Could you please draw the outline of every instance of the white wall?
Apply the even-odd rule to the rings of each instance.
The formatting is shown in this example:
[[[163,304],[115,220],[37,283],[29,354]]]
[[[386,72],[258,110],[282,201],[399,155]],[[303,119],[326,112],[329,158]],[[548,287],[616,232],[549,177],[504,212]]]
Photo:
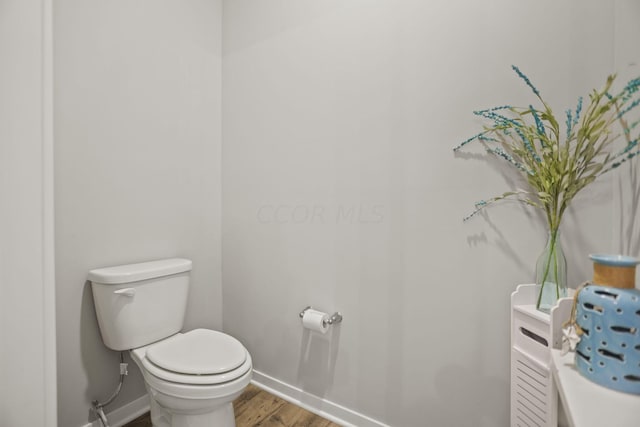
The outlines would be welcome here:
[[[526,71],[559,112],[574,104],[576,96],[599,84],[634,46],[619,44],[625,32],[613,27],[634,14],[633,0],[544,2],[475,2],[352,0],[224,1],[224,65],[220,56],[221,1],[95,1],[63,0],[55,1],[56,171],[59,425],[75,427],[88,423],[90,400],[108,396],[116,385],[116,355],[101,344],[85,272],[94,267],[168,256],[187,256],[196,262],[186,327],[223,327],[250,347],[258,371],[391,425],[490,426],[508,424],[508,298],[516,283],[532,281],[534,261],[545,240],[541,219],[517,206],[503,205],[465,225],[460,222],[475,200],[496,194],[509,186],[509,176],[488,166],[482,156],[453,156],[451,148],[480,127],[471,110],[508,102],[530,102],[531,96],[509,69],[512,62]],[[574,285],[590,275],[587,253],[608,250],[621,239],[609,230],[620,212],[611,213],[611,180],[603,180],[570,213],[563,232]],[[33,256],[40,200],[15,197],[43,190],[36,182],[40,152],[31,145],[21,145],[21,153],[2,154],[3,189],[28,208],[0,211],[14,256]],[[32,125],[39,64],[14,35],[0,38],[2,52],[9,48],[16,67],[2,67],[1,90],[32,88],[35,92],[2,99],[2,118],[27,113],[26,137],[35,138],[40,129]],[[0,0],[1,31],[18,31],[37,52],[37,5]],[[297,312],[306,305],[344,312],[345,322],[325,339],[314,338],[300,329]],[[2,303],[3,340],[10,330],[4,326],[23,313],[24,330],[38,333],[40,318],[21,306]],[[119,407],[144,394],[141,377],[133,367],[121,397],[111,407]],[[223,243],[220,249],[221,66],[224,79]],[[23,270],[3,245],[2,284]],[[26,401],[2,399],[2,413],[42,417],[39,411],[24,412]],[[21,353],[2,353],[4,360],[17,361]],[[8,12],[17,10],[30,16],[27,22]],[[2,370],[3,380],[16,381],[10,370]],[[35,270],[33,284],[47,282]],[[25,179],[17,188],[12,185],[14,175]],[[24,110],[16,110],[15,97],[22,99]]]
[[[535,261],[547,237],[542,217],[513,204],[501,205],[465,224],[461,220],[473,207],[473,202],[511,189],[509,172],[479,154],[454,156],[451,149],[481,127],[472,110],[509,103],[519,105],[532,102],[532,95],[510,69],[511,64],[521,66],[560,115],[592,87],[599,87],[613,70],[613,3],[594,1],[514,1],[312,0],[264,1],[234,0],[223,3],[223,273],[224,329],[244,342],[253,356],[257,371],[393,426],[503,426],[509,423],[509,296],[518,283],[533,281]],[[572,286],[592,276],[587,253],[612,250],[611,179],[604,179],[579,200],[564,224],[563,238],[570,265]],[[313,337],[301,329],[298,312],[309,303],[324,311],[341,310],[344,323],[331,336]]]
[[[0,179],[0,331],[0,425],[14,427],[56,427],[55,301],[53,259],[52,117],[51,98],[51,1],[36,1],[0,0],[0,55],[2,62],[0,69]]]
[[[118,378],[117,353],[109,350],[102,344],[95,316],[90,287],[86,281],[87,272],[93,268],[174,256],[193,259],[192,285],[185,328],[221,326],[220,232],[221,68],[220,36],[221,2],[209,0],[173,1],[169,0],[113,1],[60,0],[55,2],[55,168],[57,284],[59,426],[71,427],[85,425],[90,419],[90,402],[94,399],[104,400],[114,391]],[[118,408],[145,393],[141,377],[136,367],[132,366],[121,395],[107,410]]]

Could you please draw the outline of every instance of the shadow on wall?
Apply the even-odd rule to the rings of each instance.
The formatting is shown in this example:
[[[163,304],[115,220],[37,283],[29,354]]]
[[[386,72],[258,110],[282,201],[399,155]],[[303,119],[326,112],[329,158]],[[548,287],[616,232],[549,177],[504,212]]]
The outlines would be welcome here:
[[[508,383],[496,377],[483,376],[481,370],[471,370],[467,367],[458,365],[448,365],[439,370],[435,378],[435,384],[436,396],[421,403],[421,408],[413,413],[425,413],[425,419],[430,419],[432,424],[442,427],[463,427],[496,426],[506,425],[504,419],[499,418],[505,413],[494,409],[509,404],[503,401],[504,390],[509,387]],[[466,424],[459,424],[461,420],[467,420]],[[477,390],[484,390],[478,394]],[[453,405],[452,402],[459,402]]]
[[[523,176],[502,160],[485,152],[479,153],[473,153],[456,151],[453,157],[467,161],[474,161],[487,163],[488,169],[498,172],[503,180],[505,185],[488,193],[488,196],[498,196],[504,192],[519,188],[527,188],[528,184]],[[522,258],[512,245],[499,226],[493,222],[490,216],[491,207],[479,211],[476,215],[482,218],[492,231],[496,238],[491,244],[495,245],[501,253],[522,271],[532,271],[532,265],[531,260]],[[503,203],[517,206],[522,213],[522,222],[529,224],[539,224],[546,229],[547,225],[546,219],[542,210],[533,208],[515,200],[503,200],[496,203],[496,207]],[[475,247],[489,244],[489,240],[486,234],[483,232],[479,234],[468,235],[467,240],[468,245]],[[470,214],[473,210],[473,203],[478,200],[469,200]],[[544,246],[540,246],[541,253]]]
[[[305,328],[302,335],[300,357],[298,367],[298,383],[300,387],[304,391],[319,397],[323,398],[332,387],[335,371],[335,364],[337,357],[339,347],[340,335],[340,327],[331,327],[327,333],[323,335]],[[301,395],[301,401],[304,402],[304,397]]]
[[[620,196],[619,200],[620,206],[620,216],[619,220],[620,228],[620,245],[619,250],[621,254],[633,256],[640,256],[640,225],[636,224],[635,218],[637,218],[640,205],[640,177],[637,160],[627,166],[626,170],[622,170],[618,179],[618,189]]]
[[[109,378],[105,373],[108,369],[100,370],[92,369],[92,366],[113,366],[112,358],[105,350],[104,344],[102,343],[96,316],[91,289],[91,282],[85,281],[83,288],[80,316],[80,334],[81,354],[84,371],[86,372],[88,384],[85,393],[86,400],[89,401],[101,398],[96,395],[96,385],[105,383]],[[87,421],[92,422],[97,418],[91,408],[87,408],[88,412]]]
[[[107,348],[102,341],[96,315],[90,281],[86,281],[83,287],[80,317],[80,348],[83,368],[88,381],[85,392],[86,401],[98,400],[104,402],[116,388],[119,380],[119,353]],[[129,374],[125,380],[125,384],[134,382],[136,377],[141,377],[137,369],[130,369],[135,365],[126,353],[124,361],[130,365]],[[122,393],[107,409],[117,408],[126,402]],[[92,408],[87,408],[87,422],[93,422],[97,417]],[[103,368],[95,369],[96,365]]]

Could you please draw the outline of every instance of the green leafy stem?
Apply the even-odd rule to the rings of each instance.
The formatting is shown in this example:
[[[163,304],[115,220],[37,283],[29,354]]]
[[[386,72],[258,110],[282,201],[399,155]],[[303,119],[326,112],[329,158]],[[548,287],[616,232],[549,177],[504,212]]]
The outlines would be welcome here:
[[[468,220],[485,208],[499,201],[510,199],[544,210],[549,231],[558,231],[564,213],[576,195],[600,176],[615,169],[640,154],[637,137],[631,136],[639,121],[630,120],[629,115],[640,103],[638,92],[640,88],[640,78],[632,79],[619,92],[612,94],[612,86],[617,76],[610,75],[602,89],[590,91],[588,104],[584,110],[582,96],[578,100],[575,109],[565,110],[564,128],[551,108],[528,78],[517,67],[513,66],[514,71],[532,90],[540,104],[539,109],[533,106],[517,107],[506,105],[473,112],[487,122],[482,131],[461,143],[453,151],[458,151],[475,140],[483,145],[488,153],[505,161],[523,175],[529,188],[506,192],[502,194],[476,203],[474,211],[463,219]],[[612,148],[613,144],[622,134],[626,144],[616,151]],[[619,133],[612,130],[617,122],[622,129]]]

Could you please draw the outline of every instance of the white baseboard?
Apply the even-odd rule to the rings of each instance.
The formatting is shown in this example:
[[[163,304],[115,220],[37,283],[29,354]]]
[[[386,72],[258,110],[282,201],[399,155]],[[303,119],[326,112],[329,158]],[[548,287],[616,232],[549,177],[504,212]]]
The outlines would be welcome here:
[[[388,427],[390,426],[359,413],[337,404],[306,392],[296,387],[292,386],[258,371],[254,370],[252,382],[257,386],[279,397],[307,410],[342,426],[349,427]]]
[[[147,412],[149,412],[150,407],[148,394],[146,394],[129,403],[106,414],[110,427],[120,427]],[[91,423],[87,424],[82,427],[102,427],[100,420],[95,420]]]
[[[333,422],[346,427],[389,427],[388,425],[340,405],[306,392],[260,372],[254,370],[252,382],[257,386],[283,399]],[[111,427],[120,427],[150,410],[148,394],[106,414]],[[82,427],[103,427],[98,419]]]

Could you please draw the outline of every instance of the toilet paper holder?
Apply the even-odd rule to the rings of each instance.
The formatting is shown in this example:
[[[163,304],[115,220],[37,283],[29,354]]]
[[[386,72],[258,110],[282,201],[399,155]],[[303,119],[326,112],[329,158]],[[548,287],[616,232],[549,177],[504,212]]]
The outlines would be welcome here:
[[[342,322],[343,318],[342,314],[340,312],[336,312],[331,316],[327,319],[327,320],[323,322],[324,326],[337,324]],[[299,318],[303,318],[306,311],[313,308],[310,306],[306,306],[299,314]]]

